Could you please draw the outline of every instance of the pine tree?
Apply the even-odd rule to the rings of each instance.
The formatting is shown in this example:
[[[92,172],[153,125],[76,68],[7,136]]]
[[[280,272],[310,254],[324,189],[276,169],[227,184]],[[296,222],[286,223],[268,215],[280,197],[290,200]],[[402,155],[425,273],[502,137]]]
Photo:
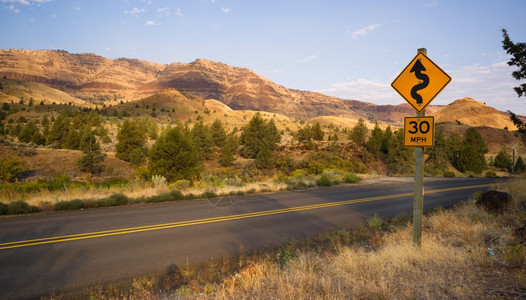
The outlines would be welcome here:
[[[215,119],[210,128],[211,137],[214,143],[217,147],[223,147],[225,144],[227,137],[226,132],[223,126],[221,121],[219,119]]]
[[[261,143],[264,137],[265,122],[262,118],[259,111],[249,122],[244,128],[241,136],[242,152],[242,156],[248,158],[256,158],[259,151],[261,147]]]
[[[233,137],[231,136],[230,136],[226,138],[219,161],[222,166],[225,167],[231,166],[235,159],[234,156],[234,150],[235,142]]]
[[[489,151],[483,140],[481,136],[475,128],[469,128],[460,149],[457,162],[455,166],[459,171],[464,172],[470,171],[476,174],[480,174],[487,167],[485,159],[485,154]]]
[[[125,120],[122,126],[117,134],[117,140],[115,157],[125,161],[130,161],[130,155],[133,150],[137,148],[142,149],[140,150],[145,151],[146,135],[145,131],[142,129],[136,121]]]
[[[446,170],[448,163],[448,148],[447,141],[442,131],[436,131],[434,141],[434,147],[426,148],[426,152],[428,156],[426,160],[426,164],[430,166],[433,170],[437,171]]]
[[[371,154],[375,155],[379,155],[381,153],[383,138],[384,140],[384,133],[380,127],[379,126],[377,122],[376,121],[375,126],[367,142],[367,149]]]
[[[526,165],[523,160],[522,157],[519,156],[515,164],[514,169],[514,173],[517,174],[521,174],[525,172],[526,172]]]
[[[36,121],[37,120],[30,120],[26,125],[21,131],[19,135],[18,134],[19,141],[25,143],[29,143],[34,133],[39,131]]]
[[[517,43],[512,42],[506,30],[502,29],[504,39],[502,42],[502,46],[505,51],[509,54],[513,56],[508,63],[508,65],[513,66],[519,67],[519,70],[512,72],[512,76],[517,80],[526,79],[526,43],[523,42]],[[519,86],[514,88],[519,97],[526,95],[526,83],[524,83]]]
[[[503,149],[501,149],[497,155],[494,160],[494,167],[510,172],[511,172],[513,168],[513,164],[511,156]]]
[[[277,128],[276,123],[275,125],[274,119],[272,119],[265,125],[264,132],[264,139],[268,144],[269,149],[272,151],[276,149],[277,145],[281,140],[281,135]]]
[[[349,138],[357,144],[361,145],[365,144],[368,132],[368,130],[363,119],[361,118],[360,117],[356,125],[352,128],[350,133]]]
[[[381,147],[381,151],[385,154],[387,154],[389,150],[395,142],[394,140],[394,136],[391,128],[389,124],[383,135],[382,143]]]
[[[204,125],[202,120],[198,121],[200,122],[195,123],[191,131],[192,140],[195,147],[199,154],[203,159],[207,159],[211,157],[213,150],[214,143],[211,136],[209,126]]]
[[[270,169],[274,167],[275,166],[275,162],[272,151],[271,150],[269,144],[267,140],[263,140],[261,146],[261,148],[257,155],[256,160],[256,164],[257,168],[262,169]]]
[[[167,131],[162,135],[157,140],[153,145],[150,151],[150,159],[148,164],[148,168],[151,174],[164,176],[169,182],[173,182],[184,179],[193,180],[198,177],[202,168],[202,161],[198,153],[190,140],[184,136],[180,127],[176,127]]]
[[[312,137],[314,140],[321,141],[323,140],[325,135],[319,122],[316,122],[312,127],[311,131],[312,133]]]
[[[78,150],[79,148],[80,142],[80,138],[79,133],[77,130],[71,129],[73,130],[70,130],[64,142],[63,147],[67,149]]]
[[[62,148],[69,133],[70,121],[64,114],[60,114],[55,120],[49,131],[47,138],[47,144],[56,144],[58,148]]]
[[[83,151],[84,153],[95,152],[100,150],[100,145],[97,140],[94,133],[89,125],[86,125],[82,130],[81,137],[80,135],[79,142],[79,150]]]

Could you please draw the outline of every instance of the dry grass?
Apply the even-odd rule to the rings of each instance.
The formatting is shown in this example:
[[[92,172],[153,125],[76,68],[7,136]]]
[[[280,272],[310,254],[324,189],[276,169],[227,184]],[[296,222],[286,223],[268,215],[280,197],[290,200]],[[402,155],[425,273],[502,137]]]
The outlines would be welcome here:
[[[516,205],[503,215],[492,215],[477,207],[473,199],[452,210],[439,210],[424,219],[425,228],[420,250],[412,245],[412,226],[403,226],[373,239],[375,247],[363,247],[352,244],[337,248],[336,253],[326,252],[298,251],[298,256],[283,267],[270,258],[249,266],[216,287],[215,292],[208,295],[200,295],[204,298],[233,299],[257,298],[262,299],[440,299],[506,298],[525,295],[526,283],[526,263],[525,251],[519,253],[518,264],[512,265],[502,253],[508,248],[517,244],[517,240],[513,233],[515,224],[526,224],[526,214],[516,209],[525,199],[524,178],[502,187],[512,193]],[[488,248],[496,249],[496,255],[489,255]]]
[[[526,297],[526,249],[514,234],[515,228],[526,225],[526,213],[524,209],[526,190],[525,179],[519,179],[497,188],[512,194],[514,204],[501,215],[491,214],[475,205],[475,200],[470,200],[452,209],[438,209],[423,218],[424,229],[421,248],[416,248],[412,242],[412,227],[406,216],[399,216],[380,226],[365,225],[324,235],[302,242],[290,242],[277,249],[246,256],[241,249],[239,256],[210,261],[200,266],[186,265],[157,276],[147,276],[135,279],[128,285],[119,288],[115,285],[90,291],[89,296],[93,298],[160,299],[483,299],[505,299]],[[490,254],[487,248],[493,248],[494,255]]]

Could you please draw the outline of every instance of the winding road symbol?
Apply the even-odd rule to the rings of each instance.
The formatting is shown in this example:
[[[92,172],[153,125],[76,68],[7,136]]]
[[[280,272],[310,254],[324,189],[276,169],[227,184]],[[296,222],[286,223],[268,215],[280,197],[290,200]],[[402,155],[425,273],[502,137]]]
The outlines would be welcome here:
[[[426,107],[447,84],[451,81],[451,77],[446,73],[423,53],[419,52],[396,78],[391,85],[417,112],[422,112]]]
[[[412,98],[415,99],[418,106],[421,106],[423,101],[421,95],[417,93],[420,90],[426,88],[429,84],[429,77],[425,74],[422,73],[422,71],[426,71],[426,69],[422,63],[421,64],[421,59],[417,59],[415,63],[410,71],[412,73],[414,72],[415,76],[420,80],[419,84],[416,85],[412,88],[410,93]]]

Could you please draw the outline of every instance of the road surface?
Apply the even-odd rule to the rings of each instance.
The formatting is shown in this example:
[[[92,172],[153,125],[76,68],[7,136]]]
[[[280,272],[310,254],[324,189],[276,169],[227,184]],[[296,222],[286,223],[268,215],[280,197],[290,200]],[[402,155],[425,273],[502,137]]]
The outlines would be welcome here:
[[[350,185],[346,184],[328,188],[314,188],[302,191],[288,191],[244,196],[235,199],[232,205],[223,206],[227,202],[211,205],[218,199],[182,201],[85,210],[0,218],[0,299],[31,298],[66,291],[77,290],[117,280],[137,277],[145,274],[165,271],[171,264],[199,263],[215,258],[238,254],[241,246],[246,251],[277,246],[290,239],[297,239],[336,229],[347,228],[363,223],[376,213],[383,218],[389,218],[401,213],[412,213],[414,183],[412,178],[397,178],[382,180],[367,180],[359,184]],[[438,206],[448,206],[468,199],[474,192],[488,189],[498,179],[447,179],[425,178],[424,210],[428,210]]]

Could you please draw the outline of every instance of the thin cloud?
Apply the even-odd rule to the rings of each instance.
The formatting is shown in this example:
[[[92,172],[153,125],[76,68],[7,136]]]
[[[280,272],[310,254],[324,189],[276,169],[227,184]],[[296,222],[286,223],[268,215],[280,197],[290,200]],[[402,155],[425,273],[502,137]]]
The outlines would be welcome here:
[[[1,0],[1,2],[8,3],[12,3],[24,5],[30,5],[29,1],[25,0]]]
[[[161,24],[152,20],[149,20],[145,22],[145,26],[157,26]]]
[[[228,8],[222,8],[222,12],[225,13],[229,13],[231,10]]]
[[[19,13],[21,11],[13,5],[11,5],[10,4],[9,9],[15,13]]]
[[[177,8],[175,14],[180,17],[184,17],[184,16],[180,8]]]
[[[508,66],[506,62],[499,62],[491,65],[482,65],[476,64],[462,67],[459,69],[446,71],[453,79],[444,90],[433,100],[432,105],[446,105],[459,98],[470,97],[502,111],[510,110],[526,116],[526,102],[517,97],[512,88],[519,83],[511,75],[513,68]],[[344,99],[352,99],[370,102],[376,104],[391,104],[395,105],[405,103],[405,100],[398,95],[391,86],[391,82],[394,78],[387,82],[362,78],[344,82],[332,84],[330,88],[319,91],[324,94],[337,97]]]
[[[162,7],[164,8],[160,8],[156,9],[156,11],[159,15],[161,17],[166,17],[170,15],[171,14],[170,7]]]
[[[310,55],[303,58],[304,59],[299,59],[298,62],[301,63],[308,62],[316,59],[318,57],[315,55]]]
[[[379,27],[379,25],[377,24],[372,24],[365,27],[355,31],[351,33],[352,38],[355,38],[360,36],[364,36],[368,34],[370,32]]]
[[[434,7],[438,5],[439,3],[439,1],[437,0],[432,0],[428,2],[424,5],[427,7]]]
[[[131,10],[126,10],[125,9],[124,14],[137,15],[141,13],[145,12],[145,9],[139,9],[136,7],[135,7]]]

